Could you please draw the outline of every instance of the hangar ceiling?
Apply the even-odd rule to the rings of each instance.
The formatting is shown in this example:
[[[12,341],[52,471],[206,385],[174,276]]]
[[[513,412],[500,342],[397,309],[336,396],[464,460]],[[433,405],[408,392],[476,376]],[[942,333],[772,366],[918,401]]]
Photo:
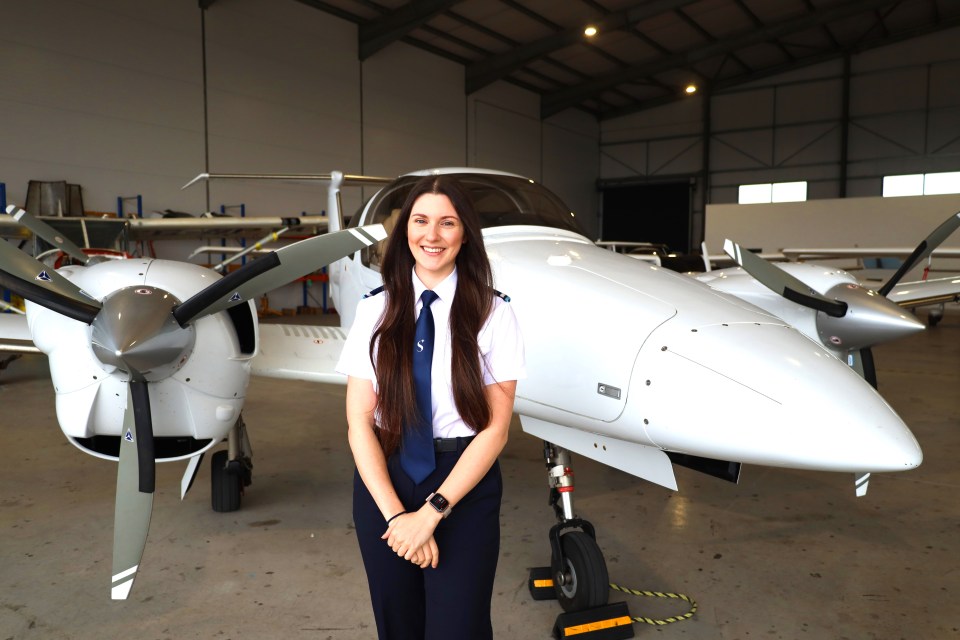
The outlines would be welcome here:
[[[718,91],[761,78],[960,25],[960,0],[645,0],[351,0],[297,0],[302,3],[358,24],[358,52],[361,60],[383,53],[397,39],[459,63],[465,66],[465,93],[470,94],[500,79],[541,94],[541,115],[545,118],[571,107],[584,110],[603,120],[680,100],[687,85],[694,82],[701,91]],[[582,33],[586,25],[594,25],[599,32],[591,38]],[[209,6],[215,0],[201,0],[201,6]]]

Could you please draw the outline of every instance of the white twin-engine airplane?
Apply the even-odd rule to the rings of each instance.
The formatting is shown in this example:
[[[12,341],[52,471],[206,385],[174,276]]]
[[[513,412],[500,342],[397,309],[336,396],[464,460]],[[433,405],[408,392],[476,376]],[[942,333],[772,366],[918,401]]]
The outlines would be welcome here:
[[[402,176],[378,192],[351,221],[347,232],[392,227],[405,196],[421,175],[454,173],[469,192],[481,218],[498,289],[508,294],[525,336],[528,379],[519,382],[515,410],[525,431],[543,440],[552,503],[558,520],[549,533],[554,583],[560,603],[568,612],[607,603],[607,570],[591,524],[574,514],[571,451],[676,490],[673,462],[735,481],[742,463],[863,474],[911,469],[922,463],[921,449],[908,428],[877,392],[840,359],[781,320],[742,300],[687,277],[597,247],[580,232],[573,214],[546,188],[520,176],[477,169],[441,169]],[[135,488],[137,471],[151,470],[153,460],[189,458],[195,468],[199,453],[218,443],[226,430],[200,427],[237,421],[228,434],[229,451],[214,455],[214,505],[224,510],[239,507],[239,486],[249,451],[239,416],[248,374],[344,384],[334,369],[360,296],[382,284],[378,270],[382,247],[373,243],[330,265],[331,298],[342,319],[342,327],[258,325],[248,303],[222,312],[197,291],[217,285],[217,300],[250,294],[196,265],[142,259],[68,268],[52,275],[30,258],[2,257],[3,283],[19,284],[29,300],[27,315],[32,342],[49,355],[61,426],[73,444],[92,454],[120,460],[116,533],[114,574],[137,567],[146,533],[125,527],[124,503],[147,495],[151,487]],[[56,290],[62,309],[40,307],[43,297],[27,288],[41,272],[68,281]],[[340,237],[339,174],[311,177],[329,181],[330,237]],[[128,312],[138,329],[148,324],[158,347],[142,357],[130,339]],[[124,463],[125,438],[141,441],[153,429],[156,453],[140,451],[141,462]],[[308,176],[204,175],[200,178],[312,179]],[[24,339],[13,327],[19,316],[0,324],[0,336]],[[129,577],[115,577],[114,597],[126,597]],[[152,418],[137,434],[132,416],[138,409]],[[142,300],[160,300],[149,309],[141,308]]]

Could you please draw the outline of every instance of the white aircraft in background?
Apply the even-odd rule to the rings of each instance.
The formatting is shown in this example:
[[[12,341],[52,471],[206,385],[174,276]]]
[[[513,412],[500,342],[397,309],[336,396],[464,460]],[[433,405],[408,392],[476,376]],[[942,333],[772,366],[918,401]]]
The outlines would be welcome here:
[[[877,383],[871,347],[922,330],[924,325],[905,309],[957,299],[960,294],[960,276],[917,282],[900,283],[903,276],[932,255],[939,245],[960,227],[960,212],[949,217],[914,249],[896,253],[906,258],[898,270],[876,291],[864,285],[848,272],[835,267],[807,262],[771,263],[728,240],[723,249],[740,266],[710,271],[695,276],[697,280],[751,303],[781,318],[851,366],[875,387]],[[845,256],[845,251],[818,250],[817,258]]]
[[[552,502],[558,521],[549,534],[556,594],[565,610],[574,611],[607,603],[608,576],[592,525],[574,514],[571,451],[675,490],[674,462],[735,481],[742,463],[862,474],[911,469],[921,464],[922,452],[908,428],[877,392],[829,352],[771,314],[690,278],[598,248],[579,231],[573,215],[555,196],[532,180],[504,173],[474,169],[443,169],[435,172],[454,174],[469,192],[483,222],[485,244],[493,266],[497,287],[509,295],[525,336],[528,377],[518,385],[516,407],[524,431],[543,439]],[[242,314],[253,326],[238,325],[229,312],[213,312],[198,321],[194,349],[168,348],[150,364],[156,378],[139,387],[131,382],[144,365],[116,360],[86,325],[29,305],[28,316],[33,342],[49,355],[58,395],[90,384],[91,376],[118,393],[129,387],[149,396],[155,421],[170,411],[180,424],[217,411],[221,403],[190,395],[160,394],[160,384],[173,376],[181,388],[217,383],[219,397],[233,389],[239,400],[228,405],[233,418],[239,410],[246,380],[238,375],[232,383],[219,373],[237,358],[247,358],[253,374],[344,384],[345,378],[333,372],[361,295],[381,285],[378,268],[381,248],[373,244],[330,265],[331,298],[342,319],[342,327],[260,325],[258,343],[252,314]],[[124,408],[94,406],[59,419],[70,440],[89,452],[88,442],[99,439],[117,444],[130,427],[117,428]],[[380,224],[389,229],[409,189],[426,171],[402,177],[380,190],[350,222],[349,232]],[[106,309],[123,284],[93,271],[93,267],[72,267],[65,271]],[[138,315],[137,325],[152,321],[179,335],[176,311],[168,306]],[[332,174],[329,194],[330,232],[340,231],[339,174]],[[215,463],[242,470],[247,448],[233,429],[228,458]],[[172,272],[152,285],[158,291],[182,286]],[[205,336],[218,349],[201,353],[200,322],[210,327]],[[287,176],[204,175],[199,178],[291,178]],[[239,481],[229,484],[221,469],[221,487],[222,491],[238,491]],[[14,269],[4,262],[4,270],[31,275],[37,267]],[[239,493],[221,498],[233,508],[239,505]],[[68,367],[66,353],[84,362],[83,367]],[[182,446],[190,447],[193,436],[185,433]],[[33,321],[31,315],[57,320]]]

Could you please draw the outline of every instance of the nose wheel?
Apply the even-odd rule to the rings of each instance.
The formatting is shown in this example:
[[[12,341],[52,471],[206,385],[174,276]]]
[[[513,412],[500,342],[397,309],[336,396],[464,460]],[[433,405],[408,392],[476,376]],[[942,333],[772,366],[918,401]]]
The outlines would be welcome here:
[[[550,489],[550,503],[559,522],[550,529],[551,563],[550,568],[536,568],[531,571],[530,590],[535,599],[557,599],[565,612],[577,612],[604,606],[608,601],[610,583],[604,557],[597,543],[594,526],[589,522],[574,515],[572,496],[574,485],[571,456],[568,451],[549,442],[544,442],[544,456],[548,472]]]
[[[559,543],[563,553],[559,558],[554,552],[551,559],[551,568],[556,596],[564,611],[575,612],[602,606],[607,604],[609,591],[609,578],[603,555],[593,536],[585,531],[571,530],[559,536]]]

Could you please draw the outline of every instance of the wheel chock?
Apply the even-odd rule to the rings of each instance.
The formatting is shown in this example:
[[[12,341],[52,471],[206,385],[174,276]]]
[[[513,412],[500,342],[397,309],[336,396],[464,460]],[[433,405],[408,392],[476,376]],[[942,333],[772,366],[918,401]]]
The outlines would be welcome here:
[[[530,577],[528,583],[529,590],[531,595],[534,600],[555,600],[557,599],[551,567],[535,567],[530,570]]]
[[[633,625],[634,619],[630,616],[626,602],[619,602],[577,612],[564,613],[558,616],[553,631],[553,637],[559,640],[567,638],[575,638],[579,640],[618,640],[634,637]]]

